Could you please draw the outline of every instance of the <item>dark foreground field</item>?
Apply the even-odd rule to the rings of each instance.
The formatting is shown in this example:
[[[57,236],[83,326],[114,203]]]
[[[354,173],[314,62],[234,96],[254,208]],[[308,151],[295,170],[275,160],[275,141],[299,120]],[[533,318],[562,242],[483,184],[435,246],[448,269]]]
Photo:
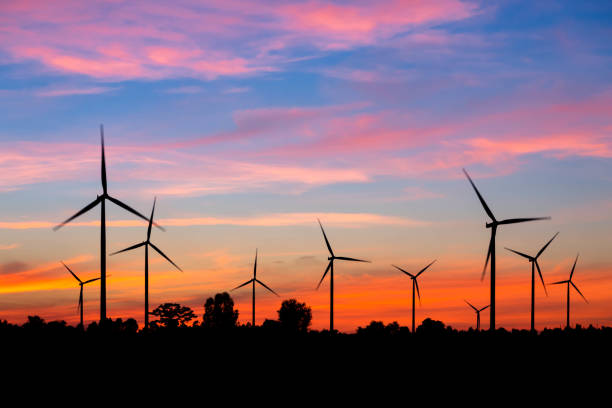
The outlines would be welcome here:
[[[378,379],[394,376],[398,379],[434,376],[438,379],[455,377],[462,381],[471,376],[487,382],[492,375],[515,376],[516,381],[549,381],[554,378],[584,377],[602,369],[606,379],[612,350],[612,328],[582,328],[545,330],[538,333],[501,329],[496,332],[458,331],[427,318],[414,334],[404,327],[374,323],[351,334],[310,331],[289,331],[279,327],[257,327],[241,326],[229,329],[209,329],[201,327],[158,328],[147,333],[141,331],[130,321],[113,320],[104,327],[92,325],[86,331],[57,322],[45,323],[36,320],[19,327],[0,322],[0,344],[5,365],[27,372],[52,370],[52,376],[68,374],[74,380],[83,380],[82,376],[99,375],[101,370],[112,370],[114,379],[133,376],[161,380],[166,374],[178,381],[192,375],[219,377],[229,376],[239,381],[262,381],[261,374],[272,372],[282,381],[302,376],[302,380],[332,377],[339,375]]]

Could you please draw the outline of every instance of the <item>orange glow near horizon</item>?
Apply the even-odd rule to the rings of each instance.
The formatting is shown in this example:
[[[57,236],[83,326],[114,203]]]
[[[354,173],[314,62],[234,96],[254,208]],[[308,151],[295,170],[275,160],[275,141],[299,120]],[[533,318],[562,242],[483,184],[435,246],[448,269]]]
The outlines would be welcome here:
[[[374,319],[388,323],[396,321],[401,325],[411,327],[411,281],[405,276],[388,270],[380,274],[370,273],[357,276],[344,274],[345,264],[336,267],[335,282],[335,326],[341,331],[352,332],[359,326],[364,326]],[[481,283],[478,274],[464,269],[441,272],[433,269],[419,278],[422,300],[422,305],[417,301],[416,319],[418,325],[427,316],[459,329],[466,329],[475,325],[475,313],[465,304],[464,298],[479,307],[488,305],[488,277]],[[39,309],[24,305],[3,312],[2,318],[14,322],[24,322],[28,315],[39,315],[48,320],[65,320],[70,324],[79,323],[75,304],[78,297],[78,287],[67,274],[58,271],[57,278],[3,280],[1,293],[33,298],[48,298],[53,292],[62,303]],[[316,269],[311,272],[311,285],[279,289],[265,275],[260,278],[280,293],[281,300],[257,287],[257,325],[268,319],[277,319],[276,313],[283,299],[295,298],[311,307],[313,312],[312,328],[319,330],[329,328],[329,284],[326,278],[319,291],[313,290],[322,272]],[[530,274],[524,269],[498,275],[497,298],[497,313],[498,327],[525,329],[529,327],[530,311]],[[594,318],[606,314],[612,283],[606,277],[606,270],[581,268],[575,279],[576,283],[590,301],[586,305],[576,292],[571,293],[571,325],[610,325],[609,320]],[[108,305],[110,317],[135,318],[142,325],[142,274],[135,270],[121,272],[112,270],[108,283]],[[185,278],[171,271],[151,274],[151,309],[164,302],[177,302],[190,306],[201,321],[205,299],[224,289],[213,290],[211,284],[201,283],[189,286],[190,296],[180,295],[185,289],[174,285]],[[549,298],[545,294],[537,281],[536,294],[536,325],[538,329],[565,326],[565,285],[548,286]],[[249,287],[231,293],[242,324],[251,321],[251,292]],[[99,319],[98,305],[99,285],[95,284],[85,288],[85,320],[90,322]],[[561,270],[546,281],[567,279],[567,271]],[[488,329],[488,310],[481,314],[481,326]],[[192,276],[205,276],[207,271],[189,271]],[[249,272],[244,270],[239,273],[247,281]],[[231,269],[226,274],[237,275],[236,269]],[[221,276],[226,272],[218,271],[214,275]],[[88,277],[95,272],[86,272]],[[47,270],[46,266],[38,270]]]

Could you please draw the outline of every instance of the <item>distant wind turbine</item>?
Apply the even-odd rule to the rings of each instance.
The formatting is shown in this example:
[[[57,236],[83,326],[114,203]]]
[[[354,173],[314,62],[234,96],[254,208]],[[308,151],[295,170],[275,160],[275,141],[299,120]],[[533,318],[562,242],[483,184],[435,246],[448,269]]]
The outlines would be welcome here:
[[[480,309],[477,308],[471,304],[466,300],[465,301],[475,312],[477,316],[476,330],[479,331],[480,329],[480,312],[481,312],[489,307],[491,305],[488,305]]]
[[[100,217],[101,229],[100,260],[101,288],[100,303],[100,321],[104,321],[106,318],[106,229],[105,205],[106,199],[127,211],[141,218],[146,221],[150,221],[145,216],[117,199],[109,195],[107,191],[107,181],[104,144],[104,130],[102,125],[100,125],[101,149],[101,179],[103,191],[102,195],[98,195],[96,199],[67,220],[58,225],[52,229],[56,231],[76,218],[91,210],[99,204],[101,205],[101,219]],[[164,229],[155,224],[159,229]]]
[[[560,284],[567,284],[567,313],[566,328],[570,328],[570,285],[579,293],[586,303],[588,303],[588,301],[573,282],[572,279],[575,269],[578,258],[578,254],[571,270],[570,276],[568,280],[560,281],[552,283],[553,285]]]
[[[334,300],[333,302],[334,286],[334,260],[341,260],[359,262],[371,262],[369,261],[352,258],[336,256],[334,254],[321,223],[319,219],[318,221],[325,240],[326,245],[330,254],[328,258],[329,262],[327,267],[322,277],[317,286],[317,291],[320,286],[328,272],[330,272],[330,332],[333,332],[334,328],[333,311]]]
[[[64,267],[71,273],[73,277],[77,280],[80,287],[80,292],[78,304],[78,309],[80,312],[80,324],[82,329],[84,329],[84,327],[83,322],[84,324],[83,317],[84,314],[83,309],[83,286],[87,284],[101,279],[100,277],[88,280],[84,282],[65,264],[61,262]]]
[[[509,248],[505,248],[505,249],[525,258],[531,263],[531,331],[535,331],[535,321],[534,317],[535,301],[535,269],[536,267],[540,278],[545,292],[548,297],[548,295],[541,271],[538,261],[539,257],[556,237],[559,233],[557,232],[540,250],[535,257],[531,256]]]
[[[486,228],[491,228],[491,236],[486,259],[481,278],[483,280],[486,272],[487,264],[491,259],[490,270],[490,330],[495,330],[495,268],[496,264],[495,259],[495,242],[497,227],[500,225],[519,223],[540,220],[549,220],[551,217],[523,218],[515,218],[498,221],[495,217],[483,198],[465,169],[463,169],[464,174],[466,175],[485,211],[491,220],[491,222],[486,224]]]
[[[255,291],[256,283],[260,284],[260,285],[277,296],[280,297],[277,293],[262,282],[257,279],[257,264],[258,252],[256,248],[256,253],[254,266],[253,273],[253,278],[246,282],[232,289],[232,291],[240,288],[252,283],[252,327],[255,327]]]
[[[145,293],[144,326],[144,331],[148,330],[149,322],[149,272],[148,274],[149,266],[149,247],[150,247],[163,257],[181,272],[183,270],[177,265],[156,246],[151,241],[151,236],[156,200],[155,198],[149,222],[147,232],[147,240],[119,251],[112,253],[111,256],[139,248],[143,246],[145,247]]]
[[[412,332],[415,333],[415,287],[419,300],[419,305],[421,301],[419,288],[417,280],[418,277],[433,264],[437,260],[434,260],[416,274],[412,274],[397,266],[391,265],[410,277],[412,281]]]

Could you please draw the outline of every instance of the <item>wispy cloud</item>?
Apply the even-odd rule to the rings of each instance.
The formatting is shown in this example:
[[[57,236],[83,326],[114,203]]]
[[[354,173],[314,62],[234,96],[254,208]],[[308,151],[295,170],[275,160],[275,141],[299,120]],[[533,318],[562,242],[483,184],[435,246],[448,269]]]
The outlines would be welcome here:
[[[17,243],[12,243],[14,244],[0,244],[0,250],[10,250],[18,248],[21,245]]]
[[[171,88],[164,91],[165,93],[172,94],[196,94],[204,92],[204,88],[199,86],[183,86],[181,87]]]
[[[316,219],[320,218],[328,224],[349,228],[381,225],[394,226],[405,226],[417,227],[429,225],[428,222],[396,216],[390,216],[368,213],[275,213],[261,215],[238,217],[203,217],[158,219],[159,225],[183,227],[219,225],[229,225],[251,227],[278,227],[302,225],[315,225]],[[43,221],[9,221],[0,223],[0,229],[11,229],[15,230],[26,229],[40,229],[51,228],[57,225],[57,222]],[[142,220],[112,220],[107,222],[107,226],[120,227],[139,227],[144,225]],[[75,221],[70,223],[71,226],[90,227],[96,227],[100,225],[98,221],[83,222]]]
[[[223,91],[223,93],[228,94],[234,94],[241,93],[245,93],[250,91],[250,88],[248,87],[231,87],[233,88],[229,88]]]
[[[426,30],[432,24],[464,20],[479,11],[473,3],[456,0],[442,0],[435,2],[408,2],[397,0],[382,3],[361,1],[348,3],[310,1],[290,1],[277,4],[263,1],[255,2],[239,0],[211,1],[204,7],[192,0],[175,1],[171,6],[160,0],[145,2],[109,2],[98,0],[88,2],[87,7],[75,0],[63,0],[51,3],[43,0],[34,0],[17,6],[4,3],[0,5],[0,23],[5,34],[0,41],[0,48],[15,61],[34,60],[53,70],[65,73],[86,75],[97,79],[156,79],[186,76],[205,79],[214,79],[220,76],[242,76],[278,70],[284,62],[297,59],[293,49],[306,48],[321,51],[350,48],[371,44],[381,39],[390,38],[406,30]]]
[[[93,95],[106,93],[114,91],[119,88],[103,87],[85,87],[81,88],[75,87],[73,88],[56,88],[40,90],[36,92],[36,96],[47,97],[60,97],[64,96],[85,95]]]

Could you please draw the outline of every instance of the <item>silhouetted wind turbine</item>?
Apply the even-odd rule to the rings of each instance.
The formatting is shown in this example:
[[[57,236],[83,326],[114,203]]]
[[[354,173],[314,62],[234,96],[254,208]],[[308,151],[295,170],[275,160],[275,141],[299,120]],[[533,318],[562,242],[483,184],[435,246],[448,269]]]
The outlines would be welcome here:
[[[254,266],[253,273],[253,278],[246,282],[232,289],[232,291],[240,288],[252,283],[252,327],[255,327],[255,292],[256,282],[277,296],[280,297],[278,294],[262,282],[257,279],[257,263],[258,253],[256,248],[256,253]]]
[[[330,332],[333,332],[333,303],[334,279],[334,260],[341,260],[359,262],[371,262],[369,261],[352,258],[335,256],[332,249],[330,244],[326,236],[325,232],[319,219],[318,220],[319,224],[325,240],[326,245],[330,254],[328,258],[329,262],[327,267],[322,277],[317,286],[317,291],[320,286],[328,272],[330,272]]]
[[[465,301],[476,313],[477,317],[476,330],[479,331],[480,329],[480,312],[488,308],[491,305],[488,305],[480,309],[479,309],[475,307],[466,300]]]
[[[80,324],[82,329],[84,329],[83,320],[83,286],[87,284],[95,281],[101,279],[100,277],[88,280],[84,282],[65,264],[61,262],[64,266],[72,275],[78,282],[80,287],[80,293],[79,297],[78,308],[80,311]]]
[[[419,305],[421,301],[419,288],[417,280],[418,277],[433,264],[437,260],[434,260],[415,275],[412,274],[397,266],[393,265],[396,268],[410,277],[413,283],[412,288],[412,332],[415,333],[415,287],[419,300]]]
[[[587,299],[584,296],[573,282],[572,279],[575,269],[578,258],[578,254],[571,270],[570,276],[568,280],[560,281],[552,283],[553,285],[567,283],[567,317],[566,328],[570,328],[570,285],[574,287],[575,290],[579,293],[586,303],[588,303]]]
[[[100,306],[100,321],[106,320],[106,228],[105,205],[107,200],[143,219],[149,221],[145,216],[117,199],[109,195],[107,191],[107,182],[104,143],[104,133],[103,126],[100,124],[101,148],[101,179],[103,191],[102,195],[98,195],[96,199],[67,220],[52,229],[56,231],[71,221],[94,208],[99,204],[101,205],[101,219],[100,217],[101,229],[100,262],[101,285]],[[155,224],[159,229],[164,229]]]
[[[540,250],[534,257],[506,247],[506,249],[514,253],[527,259],[531,264],[531,331],[535,331],[534,311],[535,297],[535,268],[537,268],[538,272],[540,278],[545,292],[548,297],[546,288],[538,261],[539,257],[549,245],[556,237],[558,235],[558,231]]]
[[[144,331],[148,330],[149,322],[149,308],[148,271],[149,247],[151,247],[175,267],[182,272],[182,269],[177,265],[156,246],[150,240],[151,236],[156,200],[155,198],[149,222],[147,232],[147,240],[119,251],[112,253],[111,256],[120,253],[136,249],[145,246],[145,294]]]
[[[486,260],[481,278],[483,281],[486,271],[487,265],[491,259],[490,271],[491,275],[490,280],[490,329],[495,331],[495,242],[497,227],[500,225],[519,223],[540,220],[549,220],[551,217],[523,218],[508,219],[499,221],[496,219],[465,169],[463,169],[464,174],[466,175],[485,211],[491,220],[491,222],[486,224],[486,228],[491,228],[491,237],[487,253]]]

